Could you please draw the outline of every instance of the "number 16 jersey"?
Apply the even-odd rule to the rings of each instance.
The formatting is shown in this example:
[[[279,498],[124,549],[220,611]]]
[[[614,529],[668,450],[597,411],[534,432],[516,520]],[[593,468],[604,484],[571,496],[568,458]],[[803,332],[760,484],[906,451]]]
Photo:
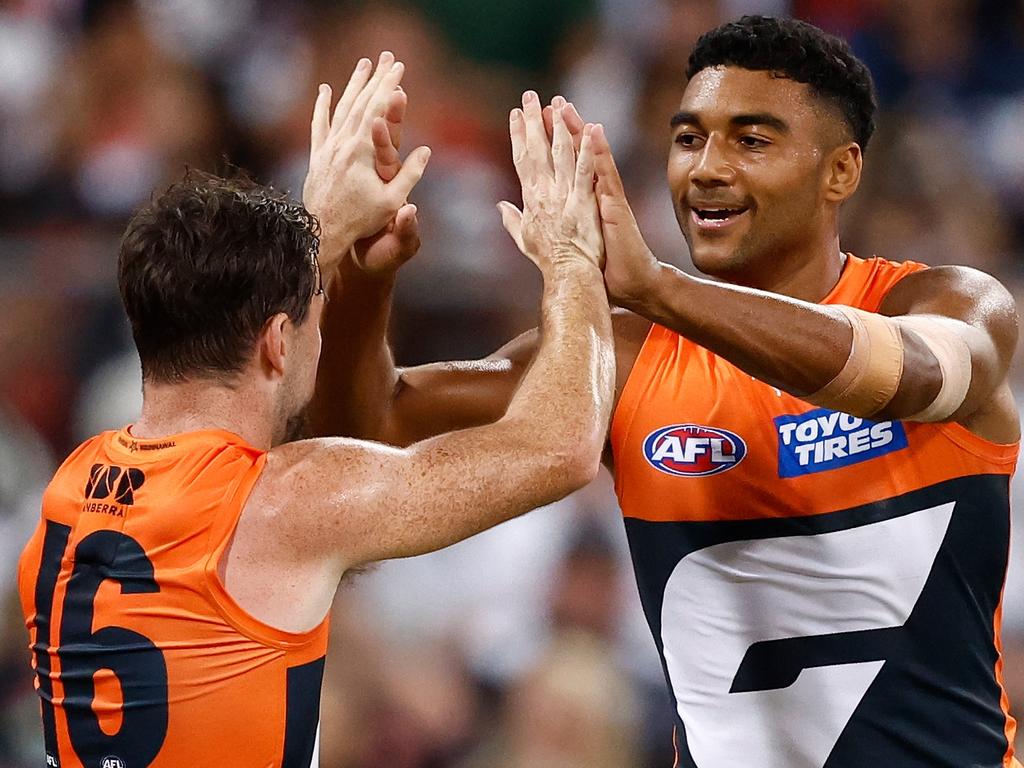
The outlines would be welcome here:
[[[64,463],[44,493],[41,523],[22,554],[19,566],[19,590],[28,629],[41,706],[47,766],[57,768],[179,768],[185,766],[243,766],[255,768],[308,768],[315,760],[320,691],[328,622],[306,633],[283,632],[259,622],[234,603],[217,575],[217,564],[232,535],[248,494],[263,468],[265,454],[230,433],[214,430],[188,433],[157,440],[137,439],[124,430],[104,433],[83,444]]]
[[[861,419],[812,405],[757,380],[721,358],[662,327],[653,326],[628,379],[612,422],[616,483],[643,605],[674,697],[678,766],[702,768],[755,764],[762,768],[993,768],[1010,764],[1015,727],[1002,685],[999,622],[1009,540],[1008,483],[1016,463],[1017,445],[991,444],[958,425]],[[848,257],[839,282],[823,302],[876,311],[895,282],[924,265]]]

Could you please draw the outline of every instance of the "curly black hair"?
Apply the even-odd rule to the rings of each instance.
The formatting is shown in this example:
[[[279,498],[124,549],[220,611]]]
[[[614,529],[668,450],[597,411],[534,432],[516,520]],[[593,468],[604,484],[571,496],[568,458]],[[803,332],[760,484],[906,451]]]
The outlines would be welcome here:
[[[845,41],[803,21],[753,15],[749,15],[715,28],[700,37],[689,57],[686,75],[691,78],[704,69],[717,66],[733,66],[756,71],[767,71],[809,85],[815,94],[837,108],[844,117],[856,142],[865,150],[875,128],[874,115],[877,105],[872,77],[866,65],[856,58]]]
[[[149,381],[178,382],[198,377],[226,380],[241,371],[264,324],[272,316],[283,311],[298,325],[306,319],[318,281],[319,221],[301,205],[275,189],[260,185],[236,170],[230,179],[190,169],[183,178],[156,196],[132,217],[122,238],[118,266],[119,288],[142,364],[144,378]]]

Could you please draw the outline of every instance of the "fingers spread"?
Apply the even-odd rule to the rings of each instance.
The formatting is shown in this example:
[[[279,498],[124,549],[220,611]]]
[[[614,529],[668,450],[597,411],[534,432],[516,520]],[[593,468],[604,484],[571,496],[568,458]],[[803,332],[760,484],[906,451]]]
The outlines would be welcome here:
[[[371,135],[374,148],[374,159],[378,176],[385,182],[391,181],[398,172],[401,166],[401,160],[398,152],[392,142],[386,121],[382,118],[376,118],[372,124]]]
[[[361,58],[357,64],[335,108],[331,128],[332,132],[337,132],[347,118],[353,104],[358,95],[364,88],[371,77],[372,65],[369,59]]]
[[[405,70],[404,63],[396,61],[384,73],[376,85],[372,81],[366,90],[372,89],[368,100],[362,106],[357,102],[350,117],[352,131],[364,127],[376,117],[383,117],[386,112],[391,95],[395,91],[403,76]]]
[[[410,153],[394,178],[388,185],[389,192],[393,195],[392,200],[397,204],[404,203],[415,186],[423,176],[431,154],[430,147],[422,146]]]
[[[511,203],[507,201],[501,201],[497,204],[501,217],[503,226],[513,239],[520,251],[525,254],[526,252],[522,237],[522,212]]]
[[[392,144],[396,150],[400,148],[401,144],[403,122],[408,102],[408,97],[401,87],[397,87],[390,95],[386,107],[384,117]]]
[[[386,75],[390,72],[395,63],[394,55],[389,51],[383,51],[379,56],[376,68],[369,77],[364,79],[362,87],[355,93],[342,122],[336,122],[336,125],[332,126],[335,132],[345,128],[351,132],[354,126],[360,125],[368,105],[377,92]]]
[[[330,130],[329,116],[332,93],[330,86],[326,84],[320,84],[311,119],[311,155],[317,152],[325,140]]]

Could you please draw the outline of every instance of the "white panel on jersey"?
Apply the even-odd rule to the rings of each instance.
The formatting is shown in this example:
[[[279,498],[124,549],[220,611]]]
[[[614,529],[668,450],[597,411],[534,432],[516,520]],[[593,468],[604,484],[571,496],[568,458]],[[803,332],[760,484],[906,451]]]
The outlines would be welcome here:
[[[762,768],[821,768],[867,690],[884,664],[884,660],[803,669],[794,683],[785,689],[729,693],[735,674],[750,645],[762,641],[903,626],[919,598],[951,520],[953,502],[888,520],[830,533],[728,542],[692,552],[679,562],[666,584],[662,616],[662,635],[666,663],[692,757],[699,768],[722,768],[752,761]]]
[[[321,727],[321,721],[318,719],[313,752],[311,759],[310,768],[319,768],[320,733]]]

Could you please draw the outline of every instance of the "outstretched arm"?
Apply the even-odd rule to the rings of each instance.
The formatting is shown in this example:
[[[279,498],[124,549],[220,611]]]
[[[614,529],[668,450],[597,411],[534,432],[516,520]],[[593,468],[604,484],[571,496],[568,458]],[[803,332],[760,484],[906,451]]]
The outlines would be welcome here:
[[[372,242],[373,250],[367,253],[364,240],[338,266],[323,321],[323,347],[314,400],[310,411],[312,434],[319,436],[341,435],[378,440],[395,445],[405,445],[443,432],[491,423],[502,417],[538,347],[538,330],[528,331],[483,360],[436,363],[413,368],[397,369],[386,339],[397,269],[416,254],[419,244],[414,205],[400,211],[394,222]],[[382,119],[373,126],[378,172],[387,180],[400,165],[398,152],[406,104],[405,94],[399,91]],[[553,107],[543,109],[543,118],[549,138],[554,136]],[[571,117],[578,147],[584,125],[573,109]],[[555,101],[561,108],[565,100],[556,97]]]
[[[607,248],[606,282],[613,301],[706,347],[757,378],[790,393],[839,410],[851,408],[851,392],[871,375],[892,393],[860,393],[863,411],[854,415],[902,419],[914,417],[929,421],[957,421],[994,441],[1011,442],[1019,435],[1015,409],[1006,389],[1006,375],[1017,340],[1017,315],[1012,297],[996,280],[979,272],[959,267],[932,268],[906,277],[890,292],[877,316],[857,318],[844,308],[801,301],[781,295],[692,277],[656,259],[645,244],[628,203],[604,132],[595,132],[598,193]],[[942,390],[950,407],[928,410]],[[864,318],[872,325],[866,332],[856,326]],[[888,336],[883,346],[879,334]]]
[[[540,118],[540,106],[535,94],[529,94],[510,120],[516,167],[524,186],[524,211],[519,241],[544,278],[539,348],[503,416],[492,424],[444,434],[402,449],[341,439],[302,441],[272,450],[265,473],[250,503],[261,509],[288,511],[277,518],[301,533],[302,546],[335,558],[343,569],[381,558],[408,556],[440,548],[509,518],[555,500],[592,480],[599,465],[614,389],[614,359],[608,302],[599,265],[603,249],[593,187],[593,157],[586,137],[577,160],[570,154],[552,160]],[[314,487],[317,493],[295,492]]]

